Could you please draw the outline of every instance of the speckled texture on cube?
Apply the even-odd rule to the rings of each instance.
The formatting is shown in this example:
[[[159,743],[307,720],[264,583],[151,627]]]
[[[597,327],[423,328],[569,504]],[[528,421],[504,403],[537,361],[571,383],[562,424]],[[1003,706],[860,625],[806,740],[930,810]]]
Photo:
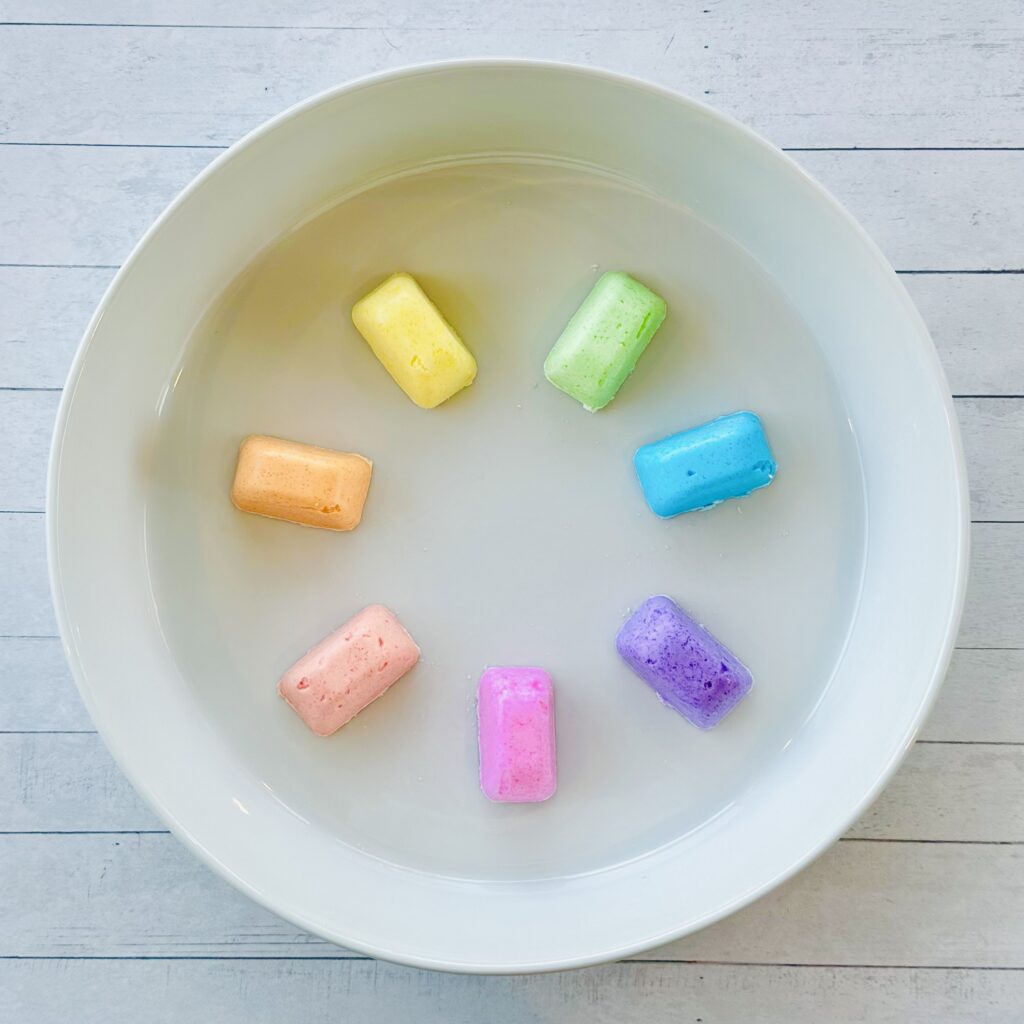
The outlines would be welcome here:
[[[609,403],[632,372],[638,360],[665,319],[667,308],[665,301],[637,280],[622,272],[608,272],[601,276],[566,327],[545,360],[544,371],[549,382],[578,401],[589,411],[597,411]]]
[[[353,323],[387,371],[412,401],[422,408],[433,409],[473,382],[477,371],[475,359],[452,327],[416,281],[407,272],[393,275],[356,303],[351,312]]]
[[[744,496],[771,483],[776,473],[776,463],[759,418],[752,412],[742,411],[727,415],[639,448],[634,456],[634,465],[649,507],[660,517],[670,517],[691,511],[709,508],[723,501]]]
[[[381,605],[369,605],[314,647],[286,672],[277,685],[279,694],[317,735],[328,736],[335,732],[386,691],[416,664],[420,655],[419,648],[392,611]]]
[[[735,707],[751,689],[753,679],[748,669],[704,627],[693,620],[668,597],[654,596],[645,601],[621,628],[616,643],[618,652],[636,674],[651,686],[663,702],[677,711],[693,724],[703,729],[712,728]]]
[[[231,501],[241,511],[307,526],[339,531],[350,531],[360,524],[371,478],[372,462],[359,454],[332,450],[267,436],[254,435],[245,439],[240,448],[231,493]]]
[[[481,789],[488,798],[497,802],[538,802],[546,800],[554,794],[557,782],[554,717],[554,689],[549,674],[542,669],[533,667],[490,667],[482,674],[478,689],[478,720]]]

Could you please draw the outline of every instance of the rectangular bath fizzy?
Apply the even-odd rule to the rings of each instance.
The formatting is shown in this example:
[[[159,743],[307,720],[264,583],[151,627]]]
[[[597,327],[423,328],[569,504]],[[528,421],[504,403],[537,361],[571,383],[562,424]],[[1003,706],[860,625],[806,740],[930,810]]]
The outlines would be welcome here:
[[[542,802],[553,796],[557,783],[554,717],[554,693],[550,676],[543,669],[527,667],[491,667],[483,673],[478,686],[478,716],[481,789],[490,800],[498,802]]]
[[[555,386],[577,400],[589,411],[597,411],[611,402],[664,320],[667,310],[665,301],[638,281],[621,272],[604,273],[572,318],[551,350],[544,363],[545,377]]]
[[[744,496],[771,483],[776,473],[777,466],[759,418],[751,412],[737,412],[639,448],[634,457],[634,463],[647,503],[658,516],[670,517],[689,511],[708,508],[725,500]]]
[[[352,310],[353,323],[388,372],[413,402],[425,409],[434,408],[473,382],[477,371],[475,359],[418,284],[408,273],[396,273],[356,303]]]
[[[645,601],[620,629],[616,642],[617,651],[636,674],[653,688],[662,702],[671,707],[696,726],[706,730],[717,724],[751,690],[752,678],[749,670],[704,627],[693,620],[668,597],[654,596]]]
[[[288,670],[278,683],[278,693],[296,712],[313,732],[321,736],[331,735],[382,694],[416,664],[420,655],[420,649],[392,612],[382,605],[372,605],[365,608],[314,647]]]
[[[340,531],[353,530],[360,522],[372,472],[372,462],[359,454],[341,452],[266,436],[254,435],[245,439],[240,447],[231,494],[232,503],[242,511],[304,525]]]

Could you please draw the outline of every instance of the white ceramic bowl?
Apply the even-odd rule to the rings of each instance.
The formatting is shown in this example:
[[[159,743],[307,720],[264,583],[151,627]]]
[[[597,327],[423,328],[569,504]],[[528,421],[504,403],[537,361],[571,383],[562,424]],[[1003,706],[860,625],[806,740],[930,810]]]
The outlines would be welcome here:
[[[415,965],[483,973],[583,966],[649,948],[715,921],[778,884],[829,845],[873,800],[908,748],[941,682],[959,621],[967,564],[967,487],[952,404],[929,335],[889,265],[853,220],[787,157],[726,117],[666,91],[599,71],[518,61],[431,65],[376,77],[318,95],[261,127],[202,172],[148,232],[112,283],[79,348],[59,412],[48,485],[49,556],[58,619],[74,675],[97,726],[124,772],[179,837],[236,887],[304,928],[356,950]],[[713,733],[699,733],[666,709],[615,659],[612,637],[628,608],[653,592],[669,592],[706,621],[755,671],[754,693]],[[425,649],[417,670],[333,739],[313,738],[274,694],[275,678],[306,647],[369,601],[392,604]],[[636,444],[743,406],[763,414],[781,467],[776,484],[741,503],[663,523],[643,508],[628,461]],[[371,454],[376,476],[362,527],[342,536],[242,516],[226,500],[235,447],[246,432],[273,433]],[[598,271],[618,267],[635,273],[669,298],[671,318],[614,404],[592,418],[541,380],[542,355]],[[490,806],[476,789],[472,684],[485,663],[544,663],[558,685],[561,790],[544,806]],[[431,414],[412,407],[375,363],[347,320],[350,301],[396,268],[417,273],[475,350],[482,370],[475,386]]]

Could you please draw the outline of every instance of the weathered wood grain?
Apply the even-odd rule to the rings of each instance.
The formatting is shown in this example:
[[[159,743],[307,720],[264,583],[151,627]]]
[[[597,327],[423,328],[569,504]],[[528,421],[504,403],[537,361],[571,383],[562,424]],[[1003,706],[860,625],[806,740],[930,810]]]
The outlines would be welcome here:
[[[905,151],[807,152],[796,154],[801,164],[837,196],[862,222],[899,270],[962,270],[1020,268],[1024,261],[1019,239],[1024,235],[1024,205],[1004,202],[1006,182],[1024,179],[1024,150],[991,152]],[[0,192],[7,200],[0,218],[0,264],[117,265],[164,207],[215,155],[216,150],[187,148],[172,149],[23,146],[0,146]]]
[[[1024,968],[1018,925],[1024,910],[1024,846],[905,843],[841,842],[793,880],[730,919],[639,958],[754,963]],[[0,956],[330,956],[347,954],[274,917],[207,870],[168,834],[132,835],[0,836],[0,858],[20,889],[16,905],[0,902]]]
[[[0,512],[0,566],[4,567],[0,575],[0,636],[56,636],[56,622],[50,599],[46,561],[44,516],[36,514],[7,514]]]
[[[990,269],[1019,268],[1024,260],[1019,231],[1024,219],[1022,204],[1007,205],[1003,196],[1006,181],[1024,178],[1024,152],[924,152],[920,151],[846,152],[800,152],[791,155],[841,202],[866,229],[897,269],[910,270]]]
[[[72,22],[66,26],[0,25],[7,60],[0,66],[0,93],[6,97],[2,137],[22,141],[210,143],[229,141],[278,110],[318,90],[366,73],[430,59],[510,55],[584,62],[645,77],[713,103],[787,146],[1019,145],[1024,125],[1018,58],[1024,33],[1009,6],[990,0],[967,4],[938,0],[925,5],[872,4],[867,8],[838,1],[725,3],[720,0],[632,4],[627,17],[615,0],[588,3],[584,19],[572,5],[538,2],[448,0],[435,5],[370,2],[357,5],[245,3],[56,3],[6,0],[1,21]],[[89,23],[128,23],[128,27],[85,27]],[[60,54],[60,74],[54,74],[53,55]]]
[[[904,274],[901,279],[925,320],[938,350],[953,394],[986,396],[1007,395],[1024,395],[1024,275],[929,274],[925,275]]]
[[[26,961],[0,962],[0,1016],[40,1024],[69,1024],[68,1007],[74,1007],[74,1020],[115,1024],[167,1024],[171,1021],[216,1020],[217,1024],[279,1024],[283,1021],[328,1024],[344,1021],[371,1021],[375,1024],[521,1024],[691,1024],[702,1021],[713,1024],[848,1024],[1019,1024],[1019,1007],[1024,1004],[1024,975],[1016,971],[912,970],[628,963],[530,978],[461,977],[394,967],[373,961],[291,961],[280,963],[185,961]]]
[[[75,734],[0,734],[0,777],[8,782],[0,791],[0,832],[113,831],[162,830],[166,828],[134,792],[95,733]]]
[[[0,388],[62,388],[74,353],[92,313],[113,276],[114,270],[34,267],[0,267]]]
[[[1017,399],[961,399],[956,402],[969,473],[972,518],[976,521],[993,520],[997,521],[1024,520],[1024,401]]]
[[[45,507],[46,477],[49,446],[60,394],[47,391],[0,391],[0,511],[42,511]]]
[[[974,524],[971,533],[971,564],[964,613],[958,640],[959,646],[974,648],[992,647],[1011,648],[1024,647],[1024,543],[1024,527],[1019,524]]]
[[[59,639],[52,637],[0,637],[0,733],[27,731],[93,731],[93,726],[74,685]]]
[[[958,650],[954,654],[948,674],[935,706],[921,733],[921,740],[955,742],[1024,743],[1024,650]]]
[[[1024,746],[925,744],[917,745],[879,800],[849,832],[851,838],[923,841],[1024,842]],[[0,735],[0,777],[11,782],[0,790],[0,832],[151,831],[165,827],[131,789],[96,734],[26,734]]]
[[[916,745],[878,800],[848,832],[849,837],[892,840],[983,842],[1024,842],[1024,746],[925,744]]]
[[[38,24],[67,22],[154,25],[171,23],[187,27],[212,24],[228,28],[290,25],[294,27],[332,27],[355,31],[378,31],[383,28],[415,25],[424,29],[448,28],[457,25],[468,28],[522,27],[555,28],[572,31],[622,29],[621,9],[611,0],[596,0],[587,12],[586,26],[580,26],[580,19],[547,0],[534,0],[516,5],[508,0],[494,0],[483,4],[469,0],[452,0],[422,8],[375,2],[341,6],[327,2],[293,3],[270,0],[248,0],[242,5],[233,0],[172,0],[168,2],[140,4],[130,0],[93,0],[86,6],[78,0],[47,0],[43,3],[26,0],[4,0],[0,5],[0,21],[19,20]],[[676,13],[657,0],[640,0],[633,9],[635,24],[646,29],[663,28],[684,9],[682,4]]]
[[[33,147],[0,147],[0,194],[6,198],[0,218],[0,263],[32,264],[117,265],[126,257],[137,240],[175,195],[217,154],[207,149],[72,149]]]
[[[1024,952],[1020,940],[1020,921],[1024,906],[1024,846],[840,842],[798,876],[735,916],[658,950],[659,958],[725,962],[786,962],[790,963],[1024,967]]]

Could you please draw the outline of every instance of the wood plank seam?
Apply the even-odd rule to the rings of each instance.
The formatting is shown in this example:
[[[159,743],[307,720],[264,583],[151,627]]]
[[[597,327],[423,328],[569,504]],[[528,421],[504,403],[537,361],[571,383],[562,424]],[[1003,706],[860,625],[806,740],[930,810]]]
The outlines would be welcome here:
[[[1024,840],[935,839],[842,836],[835,840],[839,843],[890,844],[915,845],[1003,847],[1024,846]],[[66,837],[89,836],[172,836],[171,830],[163,829],[84,829],[48,830],[42,829],[6,830],[0,829],[0,837]]]
[[[143,23],[121,22],[48,22],[0,21],[0,27],[50,28],[55,27],[108,28],[117,29],[126,28],[254,31],[289,31],[375,33],[401,30],[403,26],[389,25],[357,26],[349,25],[289,25],[285,24],[265,25],[249,25],[218,23]],[[606,34],[615,30],[604,28],[568,27],[548,27],[543,30],[547,33],[594,34]],[[662,29],[653,27],[633,29],[642,33],[662,33]],[[449,31],[446,27],[426,28],[416,30],[444,32]]]
[[[985,971],[1010,973],[1024,972],[1023,966],[980,965],[957,965],[866,963],[810,963],[752,960],[738,960],[647,958],[637,956],[632,958],[610,961],[618,964],[785,968],[805,970],[842,970],[857,971],[866,970],[889,971]],[[325,962],[377,962],[374,958],[344,952],[340,950],[336,955],[311,955],[301,956],[226,954],[221,955],[199,954],[191,955],[141,954],[107,955],[59,954],[0,954],[0,961],[93,961],[104,962],[141,961],[172,962],[185,961],[208,962],[276,962],[294,964]]]

